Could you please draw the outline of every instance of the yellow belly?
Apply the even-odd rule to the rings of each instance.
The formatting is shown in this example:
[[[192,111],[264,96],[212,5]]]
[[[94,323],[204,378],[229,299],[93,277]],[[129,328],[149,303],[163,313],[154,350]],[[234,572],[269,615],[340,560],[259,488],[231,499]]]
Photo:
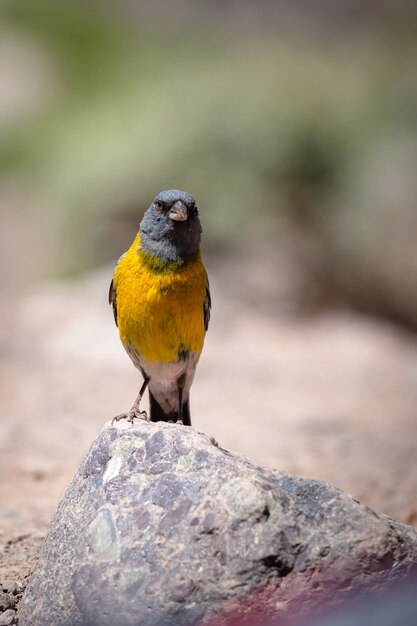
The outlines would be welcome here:
[[[115,268],[114,283],[116,291],[119,335],[126,349],[131,345],[144,360],[154,362],[170,362],[177,361],[181,351],[201,352],[205,336],[203,307],[206,287],[206,276],[199,252],[195,259],[183,264],[175,263],[168,266],[161,264],[149,262],[149,258],[139,248],[140,240],[138,235],[130,248]]]

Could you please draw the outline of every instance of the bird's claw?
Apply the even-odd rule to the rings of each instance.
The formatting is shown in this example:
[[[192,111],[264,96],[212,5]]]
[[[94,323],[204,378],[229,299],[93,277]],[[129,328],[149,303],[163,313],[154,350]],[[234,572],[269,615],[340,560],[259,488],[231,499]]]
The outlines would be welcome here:
[[[129,423],[133,424],[134,419],[140,419],[149,422],[149,419],[146,411],[142,411],[138,409],[132,409],[125,413],[120,414],[116,416],[112,420],[112,426],[116,422],[126,419]]]

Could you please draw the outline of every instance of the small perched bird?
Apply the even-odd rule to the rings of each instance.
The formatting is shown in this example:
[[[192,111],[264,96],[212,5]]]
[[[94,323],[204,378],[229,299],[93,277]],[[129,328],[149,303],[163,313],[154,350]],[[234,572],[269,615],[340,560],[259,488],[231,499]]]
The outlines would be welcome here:
[[[208,278],[201,258],[200,243],[202,230],[195,200],[189,193],[177,190],[166,190],[157,195],[143,217],[137,235],[128,251],[120,257],[115,269],[109,292],[109,301],[113,307],[114,316],[122,344],[136,367],[141,371],[144,380],[137,397],[130,411],[117,416],[114,420],[127,419],[132,422],[135,417],[147,419],[146,412],[140,410],[140,402],[147,386],[149,390],[151,421],[172,421],[191,426],[189,399],[189,394],[209,323],[211,302]]]

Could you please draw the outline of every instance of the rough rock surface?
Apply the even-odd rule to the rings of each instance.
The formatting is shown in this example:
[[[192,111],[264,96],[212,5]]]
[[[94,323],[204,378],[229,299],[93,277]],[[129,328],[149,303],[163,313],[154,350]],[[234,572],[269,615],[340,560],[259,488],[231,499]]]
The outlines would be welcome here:
[[[262,468],[222,449],[212,440],[188,427],[140,422],[134,425],[119,424],[105,428],[93,445],[59,505],[38,563],[25,594],[20,611],[20,626],[147,626],[227,623],[230,616],[240,624],[254,615],[273,619],[302,612],[324,603],[334,603],[356,593],[383,591],[387,586],[410,575],[417,562],[417,532],[379,515],[323,482],[308,480]]]

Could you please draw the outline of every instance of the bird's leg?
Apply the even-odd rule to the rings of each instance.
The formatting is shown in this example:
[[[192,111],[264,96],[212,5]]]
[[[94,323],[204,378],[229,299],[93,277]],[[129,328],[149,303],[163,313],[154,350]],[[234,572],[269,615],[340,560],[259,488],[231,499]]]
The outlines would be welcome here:
[[[178,414],[177,423],[183,424],[183,390],[185,383],[185,374],[184,374],[179,377],[177,381],[178,391],[179,406],[178,410]]]
[[[123,419],[127,419],[132,425],[135,418],[142,419],[149,421],[146,411],[140,411],[140,403],[142,398],[150,379],[149,377],[145,376],[144,381],[141,387],[137,397],[134,403],[129,411],[116,416],[112,419],[112,425],[115,421],[119,421]]]

